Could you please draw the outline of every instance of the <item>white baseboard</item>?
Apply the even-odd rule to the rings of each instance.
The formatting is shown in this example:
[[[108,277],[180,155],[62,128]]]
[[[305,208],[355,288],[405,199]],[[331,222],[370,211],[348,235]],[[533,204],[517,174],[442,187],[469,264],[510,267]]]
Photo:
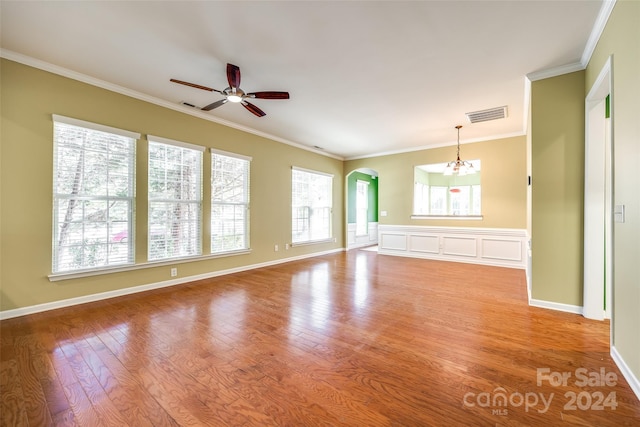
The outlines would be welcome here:
[[[177,285],[194,281],[226,275],[280,264],[303,259],[344,251],[344,248],[330,250],[270,261],[223,270],[215,271],[203,274],[185,277],[159,282],[136,286],[78,297],[9,310],[0,311],[0,320],[4,320],[66,307],[118,297]]]
[[[637,378],[626,363],[615,347],[611,345],[611,356],[625,378],[638,399],[640,401],[640,379]]]
[[[583,315],[583,307],[581,306],[571,305],[567,304],[548,301],[534,299],[530,299],[529,304],[530,306],[548,309]]]
[[[369,242],[356,244],[350,245],[349,246],[346,250],[348,251],[350,250],[363,248],[377,245],[377,242],[373,241],[375,242]]]

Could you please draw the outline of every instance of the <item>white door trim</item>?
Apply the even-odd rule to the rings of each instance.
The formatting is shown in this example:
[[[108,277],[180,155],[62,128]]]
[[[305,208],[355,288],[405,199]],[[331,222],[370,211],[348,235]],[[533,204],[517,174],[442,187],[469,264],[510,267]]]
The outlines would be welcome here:
[[[585,99],[585,177],[584,222],[584,280],[583,313],[585,317],[600,320],[611,316],[612,296],[612,188],[612,129],[605,117],[605,98],[609,96],[609,106],[613,105],[611,96],[612,90],[611,56],[610,56]]]

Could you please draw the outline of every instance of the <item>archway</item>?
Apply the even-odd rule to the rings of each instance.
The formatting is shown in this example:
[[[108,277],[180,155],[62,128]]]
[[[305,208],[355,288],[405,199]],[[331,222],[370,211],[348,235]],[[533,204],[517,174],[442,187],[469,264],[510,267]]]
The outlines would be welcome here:
[[[345,217],[346,221],[345,227],[346,233],[347,250],[356,248],[376,245],[378,241],[378,175],[377,171],[367,168],[359,168],[347,174],[345,183],[346,189],[346,213]]]

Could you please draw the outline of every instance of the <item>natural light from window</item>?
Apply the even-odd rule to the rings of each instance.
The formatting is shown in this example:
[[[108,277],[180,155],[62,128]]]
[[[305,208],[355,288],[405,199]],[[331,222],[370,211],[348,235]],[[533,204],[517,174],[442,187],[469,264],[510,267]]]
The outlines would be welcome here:
[[[296,168],[292,168],[292,243],[301,243],[330,240],[331,235],[332,195],[333,175]]]
[[[215,254],[248,249],[249,245],[248,231],[249,223],[249,176],[250,158],[212,149],[211,184],[211,252]]]
[[[445,163],[420,165],[414,168],[414,203],[413,218],[430,217],[481,217],[481,161],[476,159],[470,161],[476,170],[475,174],[460,176],[444,176]]]
[[[202,162],[204,147],[200,147],[178,142],[169,142],[164,139],[149,137],[148,180],[148,260],[153,261],[202,255],[201,233],[202,207]]]
[[[54,123],[53,258],[52,269],[53,273],[89,270],[131,264],[135,261],[132,241],[122,237],[129,235],[133,228],[133,216],[135,200],[135,152],[136,140],[141,135],[61,116],[53,115]]]

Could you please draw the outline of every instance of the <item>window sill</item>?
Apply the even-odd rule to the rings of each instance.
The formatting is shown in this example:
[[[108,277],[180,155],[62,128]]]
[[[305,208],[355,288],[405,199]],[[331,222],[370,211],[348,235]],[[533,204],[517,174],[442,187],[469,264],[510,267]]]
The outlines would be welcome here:
[[[410,219],[415,219],[419,220],[423,219],[438,220],[483,220],[483,215],[412,215]]]
[[[181,264],[190,262],[247,254],[252,252],[250,248],[245,250],[241,250],[197,256],[156,261],[152,261],[144,263],[124,265],[115,267],[110,267],[92,270],[87,270],[59,273],[55,273],[48,275],[49,282],[53,282],[81,278],[108,274],[152,268],[163,266]]]
[[[308,241],[296,242],[291,243],[291,247],[297,246],[301,246],[317,244],[328,243],[334,243],[336,239],[332,238],[326,238],[328,239],[312,240]]]

